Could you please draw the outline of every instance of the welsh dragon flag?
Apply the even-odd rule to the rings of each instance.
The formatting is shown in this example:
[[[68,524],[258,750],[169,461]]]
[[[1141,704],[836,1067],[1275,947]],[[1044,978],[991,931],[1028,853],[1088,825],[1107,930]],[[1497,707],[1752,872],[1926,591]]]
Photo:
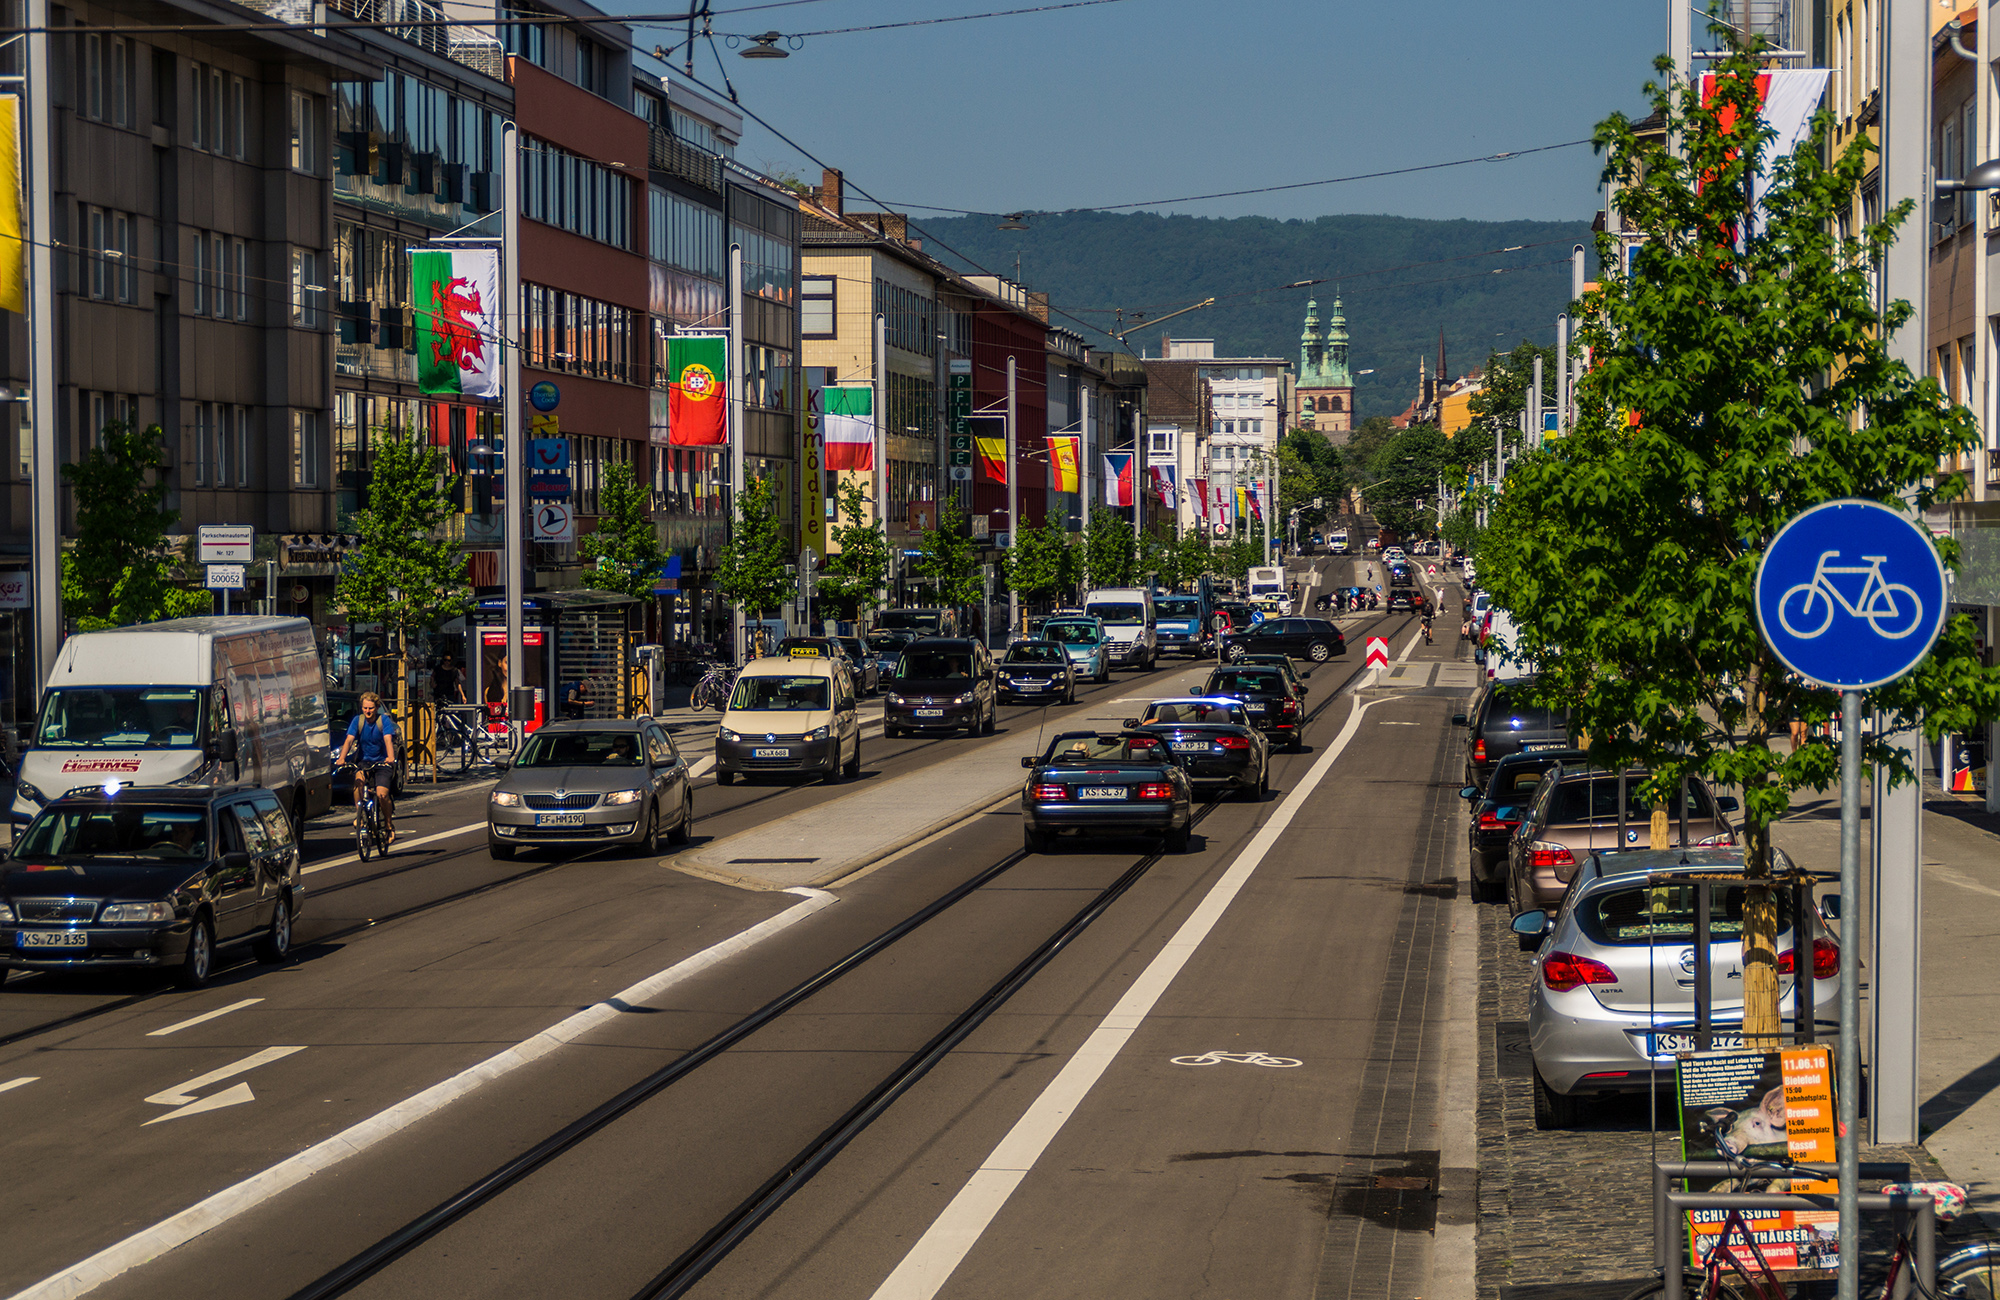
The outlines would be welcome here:
[[[501,349],[499,325],[499,252],[495,248],[417,252],[412,257],[412,301],[414,305],[419,389],[424,394],[453,394],[471,397],[499,397],[501,392]]]
[[[868,387],[829,387],[824,388],[823,452],[825,468],[833,470],[871,470],[874,465],[875,424],[872,412],[872,389]]]

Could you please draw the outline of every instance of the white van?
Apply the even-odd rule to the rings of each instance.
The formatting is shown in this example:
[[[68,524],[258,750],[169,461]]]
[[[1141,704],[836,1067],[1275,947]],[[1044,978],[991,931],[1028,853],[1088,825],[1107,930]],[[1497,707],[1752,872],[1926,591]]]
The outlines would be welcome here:
[[[1155,605],[1150,591],[1138,588],[1092,590],[1084,601],[1084,614],[1098,618],[1103,627],[1112,664],[1119,667],[1138,667],[1146,671],[1152,671],[1157,657],[1157,634]]]
[[[1275,566],[1257,566],[1247,569],[1248,601],[1254,607],[1285,613],[1290,612],[1290,601],[1286,591],[1285,569]]]
[[[35,726],[24,742],[11,819],[17,830],[35,817],[46,803],[80,786],[99,786],[112,779],[139,786],[250,784],[275,791],[298,833],[306,820],[331,806],[331,771],[325,681],[310,622],[299,618],[231,616],[191,618],[73,635],[63,643],[43,693]]]
[[[1517,657],[1512,648],[1518,639],[1518,630],[1510,614],[1503,609],[1494,606],[1486,653],[1486,675],[1489,680],[1503,682],[1534,675],[1537,669],[1533,661]]]
[[[731,785],[739,775],[819,775],[831,784],[860,774],[861,746],[854,680],[844,657],[819,654],[817,646],[796,646],[785,655],[759,658],[748,664],[737,679],[719,725],[715,746],[717,785]]]

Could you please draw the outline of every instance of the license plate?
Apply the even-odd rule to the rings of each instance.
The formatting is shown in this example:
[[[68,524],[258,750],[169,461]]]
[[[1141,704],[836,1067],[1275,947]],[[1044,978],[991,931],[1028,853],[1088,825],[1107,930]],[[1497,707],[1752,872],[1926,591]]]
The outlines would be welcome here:
[[[542,827],[583,826],[585,815],[581,812],[555,812],[553,813],[537,813],[534,825]]]
[[[758,748],[753,750],[753,758],[786,758],[790,756],[789,748]]]
[[[90,945],[88,933],[80,930],[50,931],[30,931],[24,930],[17,933],[17,946],[21,948],[86,948]]]
[[[1175,742],[1170,747],[1177,752],[1205,752],[1211,747],[1205,742]]]
[[[1126,789],[1122,787],[1079,787],[1077,791],[1077,798],[1085,800],[1123,800],[1126,796]]]
[[[1265,712],[1265,706],[1261,704],[1252,703],[1246,705],[1247,711],[1251,713],[1261,713]]]
[[[1693,1052],[1699,1050],[1693,1032],[1671,1032],[1650,1034],[1652,1055],[1659,1056]],[[1741,1034],[1716,1032],[1710,1034],[1710,1050],[1739,1050],[1744,1046]]]
[[[1041,682],[1019,682],[1014,684],[1017,691],[1038,691],[1044,689],[1045,684]]]
[[[945,712],[941,709],[915,709],[914,716],[920,718],[941,718]]]
[[[1568,742],[1563,741],[1552,741],[1550,742],[1529,742],[1522,745],[1523,752],[1535,752],[1555,750],[1565,748]]]

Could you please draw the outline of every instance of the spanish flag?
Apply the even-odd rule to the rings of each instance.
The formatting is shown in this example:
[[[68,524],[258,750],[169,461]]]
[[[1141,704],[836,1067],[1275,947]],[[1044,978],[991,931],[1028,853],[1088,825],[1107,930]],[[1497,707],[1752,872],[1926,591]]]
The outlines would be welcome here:
[[[975,440],[982,465],[988,477],[1003,485],[1007,483],[1006,438],[977,437]]]
[[[1080,491],[1080,436],[1052,436],[1047,437],[1052,475],[1050,490],[1063,493],[1076,493]]]
[[[26,271],[20,160],[20,97],[16,95],[0,95],[0,309],[25,314]]]

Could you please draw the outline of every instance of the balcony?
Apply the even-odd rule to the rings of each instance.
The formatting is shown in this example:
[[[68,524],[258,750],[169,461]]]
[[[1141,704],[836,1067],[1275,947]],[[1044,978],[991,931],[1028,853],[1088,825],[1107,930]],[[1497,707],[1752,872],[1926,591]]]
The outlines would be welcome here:
[[[649,160],[651,168],[715,193],[722,192],[722,158],[681,140],[663,127],[655,126],[651,130]]]
[[[386,33],[497,80],[505,80],[505,52],[498,39],[475,28],[447,23],[444,10],[423,0],[326,0],[324,9],[363,22],[392,24],[405,21],[412,26],[386,28]],[[278,16],[288,16],[301,9],[306,15],[290,21],[310,21],[314,0],[246,0],[251,6]]]

